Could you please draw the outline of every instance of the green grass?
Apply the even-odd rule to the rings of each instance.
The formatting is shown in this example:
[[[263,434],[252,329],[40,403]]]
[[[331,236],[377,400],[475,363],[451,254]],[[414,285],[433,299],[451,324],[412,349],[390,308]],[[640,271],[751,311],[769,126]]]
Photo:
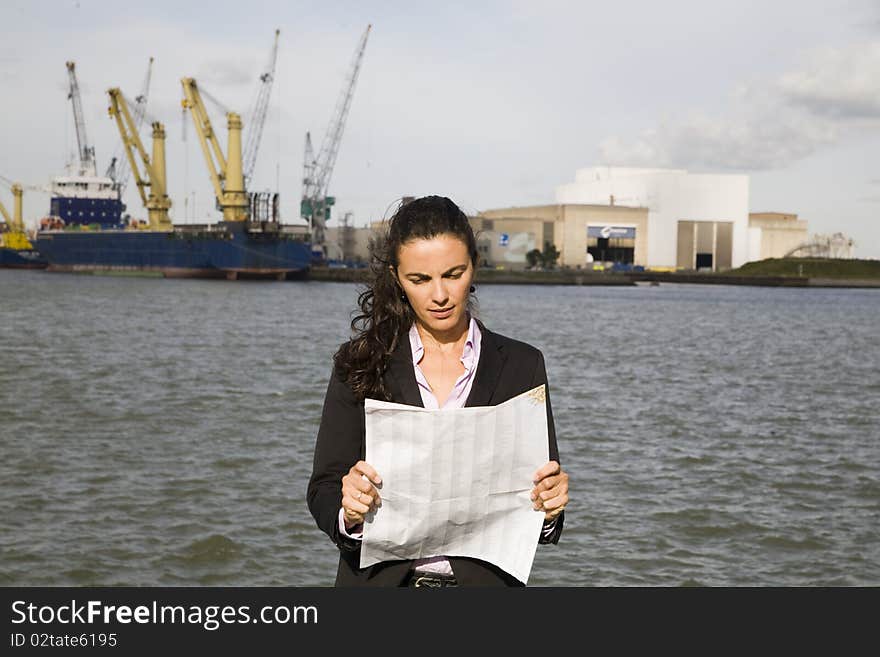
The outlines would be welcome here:
[[[751,276],[785,276],[813,278],[858,279],[880,279],[880,260],[842,259],[800,258],[773,258],[760,261],[747,263],[740,268],[727,271],[725,274]]]

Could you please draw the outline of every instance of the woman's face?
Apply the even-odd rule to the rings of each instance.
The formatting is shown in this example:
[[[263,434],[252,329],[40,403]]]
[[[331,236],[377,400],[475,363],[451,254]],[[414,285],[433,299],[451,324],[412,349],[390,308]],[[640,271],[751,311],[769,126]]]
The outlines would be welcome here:
[[[445,234],[428,239],[417,239],[406,242],[398,250],[397,277],[416,315],[417,321],[430,331],[441,333],[458,328],[466,323],[467,300],[474,273],[473,267],[466,244],[456,236]]]

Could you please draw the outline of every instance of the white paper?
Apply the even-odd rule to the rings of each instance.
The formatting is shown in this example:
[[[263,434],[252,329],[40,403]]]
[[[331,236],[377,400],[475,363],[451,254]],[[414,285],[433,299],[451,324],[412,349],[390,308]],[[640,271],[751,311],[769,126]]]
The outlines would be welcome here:
[[[366,461],[375,468],[383,480],[379,488],[382,506],[366,517],[359,564],[363,568],[385,560],[416,559],[442,555],[472,557],[492,563],[524,583],[528,580],[545,514],[534,509],[530,497],[534,472],[550,460],[544,385],[540,386],[496,406],[437,410],[366,399]]]

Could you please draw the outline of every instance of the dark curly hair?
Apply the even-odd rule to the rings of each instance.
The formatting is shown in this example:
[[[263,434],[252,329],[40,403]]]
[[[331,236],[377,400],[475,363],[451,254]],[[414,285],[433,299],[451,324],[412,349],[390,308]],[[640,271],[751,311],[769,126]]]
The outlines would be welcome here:
[[[351,321],[353,337],[341,346],[334,356],[336,372],[347,382],[359,401],[366,397],[389,400],[390,396],[383,383],[382,377],[400,340],[405,338],[416,316],[396,278],[399,248],[413,239],[428,239],[441,235],[451,235],[461,240],[466,246],[475,271],[479,260],[476,238],[465,213],[449,198],[437,196],[426,196],[408,202],[402,201],[395,213],[379,233],[370,242],[371,266],[367,287],[358,296],[360,311]],[[468,312],[475,310],[475,301],[472,294],[468,300]]]

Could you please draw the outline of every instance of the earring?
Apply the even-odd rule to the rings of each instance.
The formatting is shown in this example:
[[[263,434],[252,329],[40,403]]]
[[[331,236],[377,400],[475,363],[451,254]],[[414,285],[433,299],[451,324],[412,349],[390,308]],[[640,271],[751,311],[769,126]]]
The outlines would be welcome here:
[[[401,301],[406,302],[407,300],[407,298],[404,292],[400,296]]]
[[[470,288],[470,293],[474,293],[476,290],[475,286],[473,285],[471,285]]]

